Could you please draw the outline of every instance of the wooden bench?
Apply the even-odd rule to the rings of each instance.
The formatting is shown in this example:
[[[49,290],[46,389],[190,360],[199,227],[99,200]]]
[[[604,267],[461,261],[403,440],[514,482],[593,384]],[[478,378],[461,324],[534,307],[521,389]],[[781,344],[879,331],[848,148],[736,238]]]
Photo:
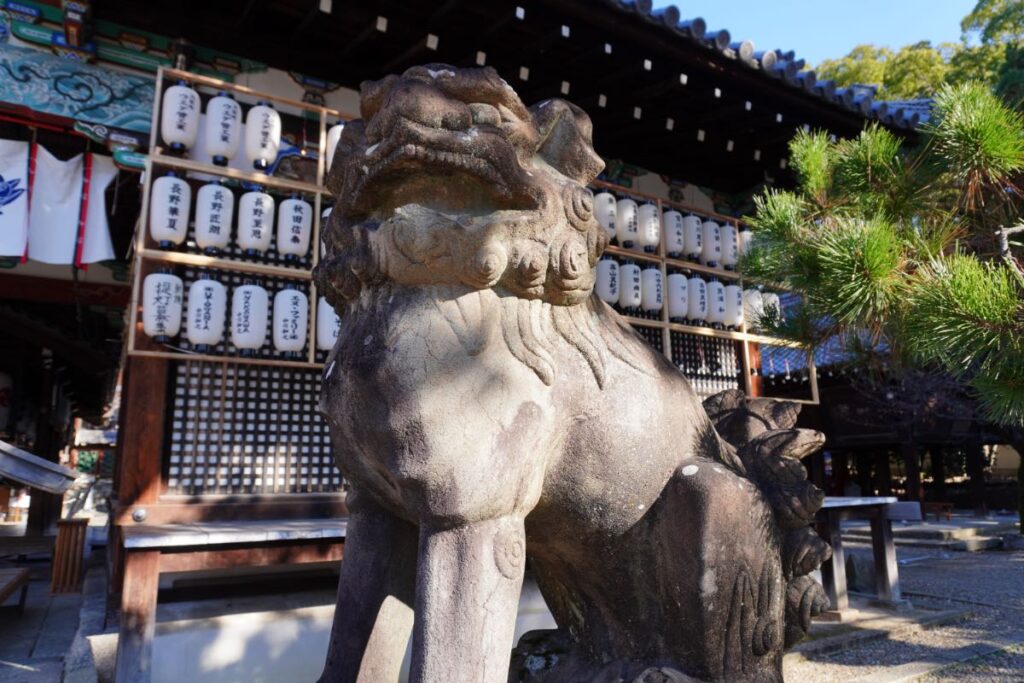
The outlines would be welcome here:
[[[48,536],[2,536],[0,540],[0,556],[9,556],[24,559],[29,555],[36,554],[52,554],[56,537]]]
[[[184,572],[237,567],[264,566],[339,561],[342,557],[347,521],[343,519],[279,520],[152,525],[142,524],[121,526],[124,569],[115,683],[148,683],[154,634],[159,574],[165,572]]]
[[[897,502],[896,497],[827,497],[816,517],[816,524],[819,535],[832,546],[832,556],[821,566],[822,582],[832,607],[822,618],[843,620],[845,613],[850,612],[846,579],[845,556],[843,545],[841,521],[851,519],[867,519],[870,523],[875,573],[876,595],[875,603],[886,606],[901,607],[907,604],[901,594],[891,520],[921,520],[921,510],[917,502]]]
[[[5,568],[0,570],[0,605],[4,602],[20,588],[21,592],[17,607],[19,614],[23,614],[26,600],[28,584],[30,573],[28,568]]]
[[[953,503],[945,502],[921,502],[922,511],[926,517],[929,514],[934,514],[936,521],[939,521],[943,515],[947,521],[952,520]]]

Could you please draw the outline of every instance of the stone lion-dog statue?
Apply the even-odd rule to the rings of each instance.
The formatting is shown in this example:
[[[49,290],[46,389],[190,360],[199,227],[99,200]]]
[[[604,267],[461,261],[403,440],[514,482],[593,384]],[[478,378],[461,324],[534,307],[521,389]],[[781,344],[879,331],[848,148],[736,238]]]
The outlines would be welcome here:
[[[321,408],[330,425],[338,465],[349,483],[347,539],[323,683],[395,682],[412,631],[411,680],[419,683],[737,681],[781,681],[782,651],[804,635],[810,618],[828,605],[820,586],[806,575],[828,557],[829,548],[808,526],[823,499],[798,461],[823,443],[820,433],[795,429],[796,407],[727,391],[702,404],[683,375],[594,294],[595,267],[608,239],[594,216],[589,184],[604,166],[592,147],[590,118],[575,105],[553,98],[528,108],[494,70],[428,65],[361,85],[361,119],[346,124],[327,182],[337,201],[324,232],[328,252],[314,273],[317,284],[344,320],[335,347],[325,362]],[[512,651],[520,589],[528,566],[560,628],[527,633]]]

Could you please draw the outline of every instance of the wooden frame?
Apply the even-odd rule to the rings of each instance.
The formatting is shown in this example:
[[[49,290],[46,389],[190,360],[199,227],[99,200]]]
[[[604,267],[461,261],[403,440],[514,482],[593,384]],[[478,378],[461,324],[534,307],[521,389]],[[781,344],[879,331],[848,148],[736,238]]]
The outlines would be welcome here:
[[[231,364],[298,370],[322,369],[324,365],[316,361],[316,291],[308,268],[251,262],[200,254],[157,250],[148,236],[148,206],[155,168],[179,169],[253,182],[280,189],[298,191],[310,199],[313,209],[309,259],[314,266],[319,261],[319,238],[325,188],[328,119],[348,120],[354,117],[338,111],[202,76],[172,69],[161,69],[157,75],[155,100],[151,124],[150,157],[146,158],[141,210],[133,244],[130,305],[122,411],[124,424],[119,442],[118,471],[115,485],[117,494],[111,534],[113,576],[112,591],[118,592],[127,555],[121,547],[120,525],[182,523],[231,519],[290,519],[306,517],[345,516],[344,494],[297,494],[237,496],[169,496],[163,473],[167,403],[170,383],[170,361],[199,360]],[[286,279],[301,284],[310,300],[306,350],[303,359],[248,357],[190,352],[159,346],[141,334],[140,297],[143,276],[162,264],[188,266]],[[206,164],[165,154],[159,136],[161,103],[166,81],[182,80],[199,87],[232,92],[277,103],[316,117],[317,158],[315,184]]]
[[[672,361],[671,332],[733,340],[739,348],[743,380],[741,387],[748,396],[763,395],[762,383],[751,371],[758,365],[753,362],[755,357],[760,358],[759,345],[783,346],[806,349],[804,345],[796,341],[755,333],[748,330],[745,318],[740,330],[728,330],[674,323],[668,319],[668,305],[662,305],[660,321],[620,314],[634,327],[656,328],[662,330],[662,353]],[[614,256],[659,265],[663,283],[667,282],[668,268],[693,271],[742,284],[744,279],[740,273],[667,256],[665,231],[661,230],[657,253],[651,253],[609,245],[604,253]],[[740,227],[738,218],[702,209],[683,203],[660,199],[660,197],[596,179],[591,184],[592,188],[654,203],[661,215],[668,209],[687,211]],[[796,403],[817,405],[820,401],[813,353],[807,348],[809,380],[811,399],[784,399]]]
[[[327,118],[350,120],[352,115],[324,107],[256,91],[250,88],[175,69],[161,68],[157,73],[150,139],[150,152],[146,165],[143,199],[134,245],[132,264],[132,287],[129,311],[128,355],[153,358],[202,360],[295,368],[322,368],[322,363],[316,363],[316,313],[318,298],[309,269],[244,261],[176,251],[156,250],[149,236],[149,202],[155,167],[195,172],[258,184],[279,190],[294,191],[312,197],[313,219],[310,247],[310,263],[315,267],[320,257],[321,219],[326,171],[325,167]],[[189,353],[158,347],[140,334],[141,280],[157,264],[172,264],[290,279],[301,282],[309,301],[307,332],[306,357],[303,361]],[[182,80],[196,86],[225,91],[270,101],[316,116],[318,123],[318,158],[315,184],[267,175],[256,171],[246,172],[234,168],[217,166],[166,154],[160,144],[159,123],[165,80]]]

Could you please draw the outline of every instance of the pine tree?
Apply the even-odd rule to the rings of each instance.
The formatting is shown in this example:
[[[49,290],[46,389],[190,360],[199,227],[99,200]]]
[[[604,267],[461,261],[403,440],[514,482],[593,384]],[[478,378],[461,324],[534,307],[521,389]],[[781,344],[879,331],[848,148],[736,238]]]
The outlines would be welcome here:
[[[880,125],[869,126],[855,139],[833,141],[825,132],[801,132],[790,142],[790,161],[799,181],[795,191],[769,190],[757,198],[750,222],[756,232],[755,246],[740,266],[747,276],[803,293],[801,306],[784,320],[763,320],[779,332],[815,345],[840,341],[863,362],[881,367],[886,378],[926,375],[950,380],[958,397],[967,397],[985,422],[999,427],[1018,451],[1024,455],[1024,270],[1015,254],[1024,228],[1018,226],[1024,201],[1018,183],[1024,168],[1024,119],[981,84],[970,83],[943,87],[936,96],[931,120],[920,132],[920,142],[912,147]],[[1020,507],[1024,525],[1024,494]]]

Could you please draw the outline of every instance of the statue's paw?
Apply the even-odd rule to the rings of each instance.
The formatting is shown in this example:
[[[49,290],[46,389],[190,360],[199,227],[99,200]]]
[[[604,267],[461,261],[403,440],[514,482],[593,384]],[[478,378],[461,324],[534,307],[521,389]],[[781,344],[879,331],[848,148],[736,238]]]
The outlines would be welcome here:
[[[820,584],[808,576],[801,576],[789,582],[786,593],[785,648],[793,646],[805,636],[810,627],[812,617],[820,614],[828,608],[829,601]]]
[[[799,529],[808,525],[822,505],[825,497],[824,492],[809,482],[803,481],[794,485],[780,486],[768,491],[768,498],[774,511],[778,525],[784,529],[791,530]]]
[[[809,526],[805,526],[790,532],[785,536],[782,556],[784,568],[788,576],[793,577],[806,575],[818,568],[822,563],[831,557],[831,547],[826,543]]]

